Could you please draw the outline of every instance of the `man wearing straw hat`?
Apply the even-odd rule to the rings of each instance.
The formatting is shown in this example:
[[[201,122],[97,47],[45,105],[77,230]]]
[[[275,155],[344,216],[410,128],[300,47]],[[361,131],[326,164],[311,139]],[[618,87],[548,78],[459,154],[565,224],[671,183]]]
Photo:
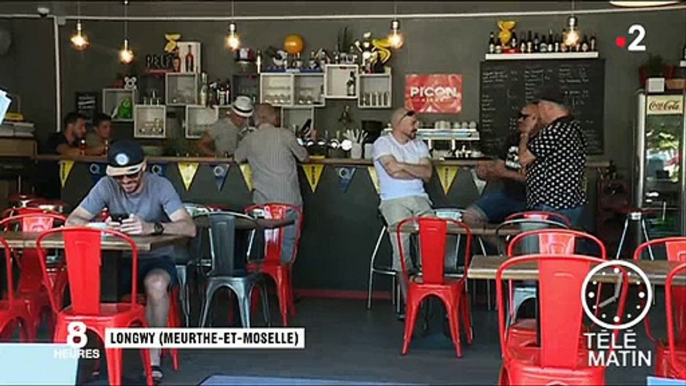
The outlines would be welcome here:
[[[233,155],[237,148],[243,129],[247,127],[248,121],[253,114],[253,106],[249,97],[245,96],[238,96],[231,106],[230,112],[225,118],[221,117],[210,129],[205,132],[203,137],[200,142],[199,147],[203,154],[210,156],[224,157]]]

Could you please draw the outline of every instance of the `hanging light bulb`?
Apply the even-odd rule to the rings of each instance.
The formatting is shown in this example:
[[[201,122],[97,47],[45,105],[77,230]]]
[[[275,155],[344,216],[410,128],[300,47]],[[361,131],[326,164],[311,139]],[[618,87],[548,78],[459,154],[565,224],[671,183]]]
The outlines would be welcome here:
[[[133,51],[129,48],[128,39],[126,38],[125,37],[124,42],[122,49],[119,52],[119,58],[122,63],[127,64],[131,63],[134,59],[134,55]]]
[[[226,39],[226,45],[229,49],[234,51],[238,49],[240,46],[240,39],[238,34],[237,33],[237,27],[235,23],[231,22],[229,25],[229,34]]]
[[[388,37],[389,42],[393,48],[399,49],[403,46],[404,42],[403,36],[400,32],[400,23],[398,19],[393,19],[391,23],[391,31]]]
[[[568,20],[568,26],[569,30],[565,33],[564,40],[564,44],[569,47],[573,47],[577,45],[580,39],[580,35],[578,27],[578,19],[574,16],[570,16]]]
[[[80,20],[78,20],[76,26],[76,33],[72,36],[70,40],[76,50],[83,50],[87,48],[89,44],[87,37],[83,34],[82,29],[82,24]]]

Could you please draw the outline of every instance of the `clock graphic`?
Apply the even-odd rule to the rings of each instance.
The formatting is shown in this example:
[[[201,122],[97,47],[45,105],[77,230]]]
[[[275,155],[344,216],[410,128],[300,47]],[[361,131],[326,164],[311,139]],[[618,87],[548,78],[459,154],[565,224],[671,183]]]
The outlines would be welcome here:
[[[646,274],[636,265],[624,260],[605,261],[591,269],[583,281],[581,295],[582,304],[585,314],[596,324],[603,328],[610,330],[624,330],[632,328],[643,320],[649,313],[653,299],[652,286]],[[626,272],[629,286],[639,286],[638,296],[641,301],[634,307],[626,307],[622,316],[623,323],[619,324],[620,319],[615,313],[603,312],[605,306],[619,300],[623,277],[619,275],[622,271]],[[595,291],[601,276],[619,276],[615,284],[615,292],[606,299],[598,299],[599,294]]]

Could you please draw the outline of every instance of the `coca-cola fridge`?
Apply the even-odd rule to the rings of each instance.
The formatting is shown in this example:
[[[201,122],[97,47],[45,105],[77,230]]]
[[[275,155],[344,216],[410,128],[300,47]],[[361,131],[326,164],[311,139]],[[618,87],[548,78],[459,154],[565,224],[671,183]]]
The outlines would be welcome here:
[[[636,137],[635,155],[634,196],[636,208],[653,209],[646,219],[647,232],[650,239],[672,236],[686,235],[686,156],[686,124],[685,103],[686,93],[674,93],[654,94],[641,91],[638,95],[637,118],[635,127]]]

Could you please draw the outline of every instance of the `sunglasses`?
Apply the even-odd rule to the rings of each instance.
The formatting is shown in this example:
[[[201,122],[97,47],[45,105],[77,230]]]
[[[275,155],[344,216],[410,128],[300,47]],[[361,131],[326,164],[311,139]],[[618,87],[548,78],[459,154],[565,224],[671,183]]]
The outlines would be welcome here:
[[[406,117],[412,117],[416,115],[416,112],[412,110],[410,110],[401,116],[401,117],[398,122],[400,122]]]
[[[140,176],[141,172],[140,170],[137,172],[124,175],[116,176],[113,177],[115,180],[120,181],[124,179],[124,178],[133,179],[137,178]]]

